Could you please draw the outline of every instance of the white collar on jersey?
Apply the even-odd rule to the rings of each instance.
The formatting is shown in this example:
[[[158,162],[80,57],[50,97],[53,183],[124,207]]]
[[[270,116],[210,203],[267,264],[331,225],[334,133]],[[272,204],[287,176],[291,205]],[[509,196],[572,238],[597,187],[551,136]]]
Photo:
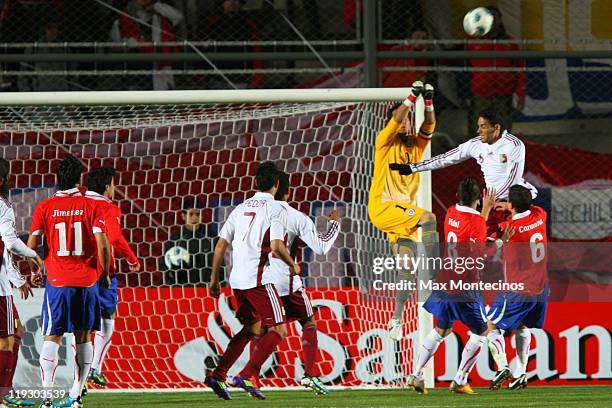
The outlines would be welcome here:
[[[521,213],[515,214],[512,218],[512,220],[515,220],[527,217],[528,216],[531,214],[531,211],[529,210],[526,211]]]
[[[264,192],[256,192],[253,196],[252,198],[269,199],[274,200],[274,195],[273,197],[270,193]]]
[[[55,194],[55,195],[62,196],[69,196],[75,193],[80,192],[78,188],[74,188],[66,190],[58,190]]]
[[[96,192],[95,191],[87,190],[85,194],[86,197],[96,200],[98,200],[110,202],[111,200],[107,198],[107,197]]]
[[[477,210],[467,206],[459,205],[461,204],[456,204],[455,206],[457,210],[457,211],[475,214],[480,215],[480,211],[479,213]]]

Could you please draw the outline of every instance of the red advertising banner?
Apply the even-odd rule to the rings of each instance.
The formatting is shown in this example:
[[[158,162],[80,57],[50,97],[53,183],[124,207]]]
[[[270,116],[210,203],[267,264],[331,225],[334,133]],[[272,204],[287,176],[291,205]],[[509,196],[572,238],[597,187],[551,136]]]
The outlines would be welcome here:
[[[214,367],[218,352],[225,348],[230,338],[241,326],[232,314],[235,307],[230,290],[225,290],[219,301],[209,297],[205,288],[120,288],[120,300],[114,340],[103,368],[113,388],[185,388],[201,386],[206,367]],[[335,385],[356,386],[376,383],[389,385],[404,378],[412,364],[401,359],[411,355],[412,336],[398,344],[388,338],[385,327],[391,312],[382,309],[383,301],[364,298],[358,289],[347,287],[308,290],[313,304],[318,311],[316,315],[319,331],[320,362],[318,368],[324,380]],[[527,372],[534,385],[587,384],[612,384],[612,335],[612,316],[606,311],[608,303],[550,303],[544,331],[533,329],[531,357]],[[299,325],[292,323],[289,328],[289,336],[262,369],[262,386],[297,386],[303,372]],[[458,322],[454,331],[445,341],[435,357],[435,379],[441,383],[452,380],[459,362],[463,345],[467,340],[466,328]],[[480,355],[472,377],[474,385],[484,385],[493,377],[494,369],[487,352]],[[507,338],[508,358],[512,366],[515,357],[514,340],[512,335]],[[230,373],[238,371],[248,360],[247,349]],[[381,321],[367,320],[368,311],[377,311]]]

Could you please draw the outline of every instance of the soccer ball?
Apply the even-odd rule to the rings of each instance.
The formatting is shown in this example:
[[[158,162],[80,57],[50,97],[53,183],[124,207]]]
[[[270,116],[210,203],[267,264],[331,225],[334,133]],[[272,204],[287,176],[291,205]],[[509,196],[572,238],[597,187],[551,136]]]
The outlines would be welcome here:
[[[190,254],[188,250],[180,246],[176,246],[171,248],[166,252],[164,256],[164,260],[166,265],[169,269],[173,268],[175,266],[181,266],[182,262],[189,264],[191,259],[190,258]]]
[[[491,29],[494,21],[494,17],[490,11],[485,7],[479,7],[469,11],[464,17],[463,22],[463,27],[466,33],[470,36],[476,36],[478,37],[486,35]]]

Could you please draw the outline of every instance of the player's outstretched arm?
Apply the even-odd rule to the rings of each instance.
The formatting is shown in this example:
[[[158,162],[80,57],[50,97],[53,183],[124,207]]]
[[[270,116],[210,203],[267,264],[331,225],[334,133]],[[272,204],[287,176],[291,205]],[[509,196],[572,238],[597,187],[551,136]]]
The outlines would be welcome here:
[[[102,232],[99,232],[94,234],[96,242],[98,259],[102,268],[102,273],[100,278],[100,282],[103,286],[107,288],[111,286],[110,271],[111,266],[110,257],[111,259],[110,244],[108,238],[106,234]]]
[[[475,142],[474,140],[470,140],[461,144],[457,147],[443,154],[438,155],[430,159],[409,165],[412,173],[435,170],[453,165],[461,162],[473,156],[472,153],[472,148]]]
[[[209,286],[209,292],[212,297],[218,298],[220,294],[220,288],[219,277],[221,266],[223,261],[224,255],[229,244],[224,238],[219,238],[219,239],[215,247],[212,265],[211,278]]]
[[[108,237],[111,245],[117,255],[127,260],[130,271],[136,271],[140,270],[141,265],[122,232],[120,224],[121,212],[117,206],[116,208],[106,216],[105,219]]]
[[[318,255],[324,255],[328,253],[338,236],[340,231],[340,218],[337,210],[333,210],[328,216],[329,222],[329,226],[326,232],[319,234],[314,223],[310,218],[304,215],[303,220],[300,226],[299,237],[309,248]]]

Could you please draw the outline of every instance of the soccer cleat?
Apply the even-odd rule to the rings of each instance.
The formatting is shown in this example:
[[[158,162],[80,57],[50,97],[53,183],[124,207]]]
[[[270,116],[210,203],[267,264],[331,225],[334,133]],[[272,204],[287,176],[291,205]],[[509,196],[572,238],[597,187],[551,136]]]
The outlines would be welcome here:
[[[508,378],[510,378],[511,374],[510,370],[507,366],[501,370],[497,372],[496,373],[488,389],[495,390],[499,389]]]
[[[452,392],[459,394],[474,395],[478,395],[478,393],[474,391],[468,383],[461,385],[458,384],[453,380],[450,385],[449,388]]]
[[[11,395],[6,395],[3,399],[3,404],[8,407],[27,407],[34,406],[35,402],[33,401],[17,397],[9,396]]]
[[[232,398],[227,389],[227,386],[225,382],[216,378],[209,376],[205,376],[205,383],[208,387],[212,389],[215,394],[220,398],[226,400],[231,400]]]
[[[420,81],[414,81],[412,84],[411,93],[415,98],[422,94],[423,90],[423,83]]]
[[[234,386],[240,387],[244,390],[250,395],[255,398],[262,400],[266,399],[265,395],[257,388],[254,385],[249,379],[245,379],[239,376],[234,376],[232,380]]]
[[[80,396],[76,398],[73,398],[69,396],[64,399],[64,400],[52,403],[52,406],[58,408],[82,408],[83,406],[82,400]]]
[[[396,318],[392,318],[389,322],[389,326],[388,330],[390,338],[396,341],[400,341],[402,338],[402,322],[401,320]]]
[[[528,384],[528,382],[527,378],[525,374],[522,375],[516,378],[513,377],[510,382],[508,386],[509,390],[517,390],[526,388]]]
[[[410,375],[408,378],[408,386],[409,386],[415,390],[418,394],[427,395],[428,395],[428,390],[425,388],[424,381],[425,380],[417,378],[415,375]]]
[[[318,395],[325,395],[329,394],[329,391],[318,377],[304,376],[301,381],[301,385],[307,388],[311,389]]]
[[[434,95],[434,88],[433,86],[429,84],[425,84],[424,89],[422,93],[424,99],[427,100],[432,100]]]
[[[50,399],[45,399],[44,402],[43,400],[39,406],[39,408],[48,408],[53,407],[53,405]]]
[[[88,376],[87,381],[97,386],[104,387],[108,386],[108,381],[102,372],[96,372],[98,371],[91,369]]]

